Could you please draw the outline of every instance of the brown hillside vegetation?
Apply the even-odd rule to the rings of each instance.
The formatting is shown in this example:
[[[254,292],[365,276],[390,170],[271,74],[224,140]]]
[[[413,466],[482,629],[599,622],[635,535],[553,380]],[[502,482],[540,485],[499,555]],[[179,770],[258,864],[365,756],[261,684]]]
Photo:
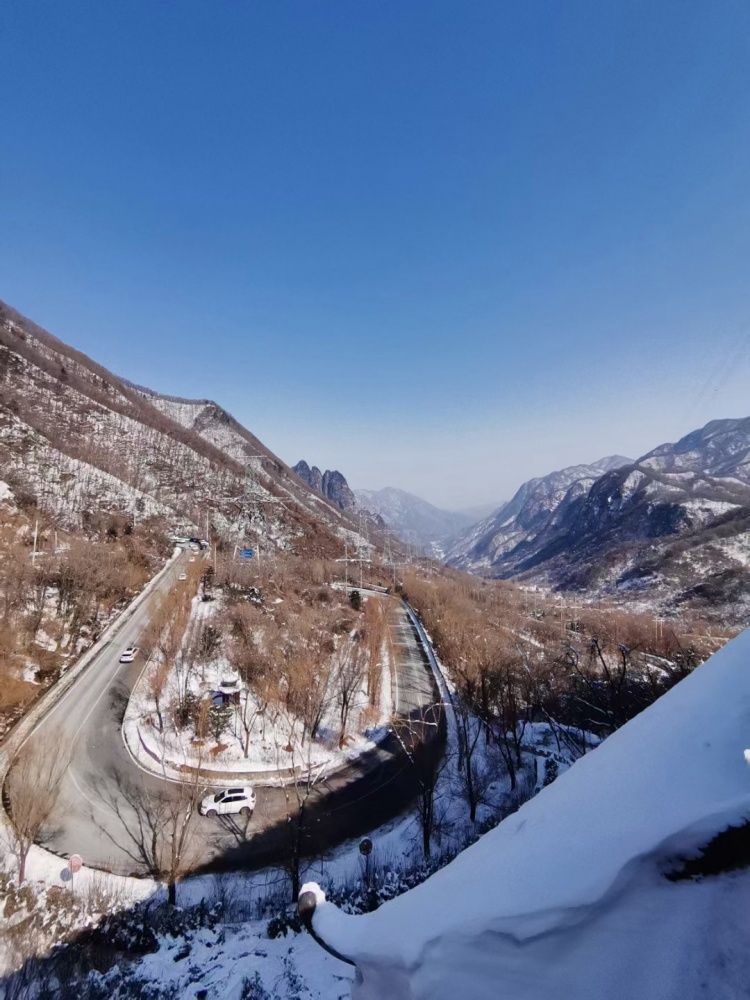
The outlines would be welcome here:
[[[433,575],[412,571],[404,579],[405,595],[418,611],[454,681],[461,700],[485,723],[487,739],[498,741],[510,769],[519,758],[525,723],[541,720],[606,736],[646,707],[705,659],[720,645],[703,623],[694,618],[667,623],[646,614],[604,606],[566,604],[559,596],[530,592],[507,582],[481,580],[453,571]]]

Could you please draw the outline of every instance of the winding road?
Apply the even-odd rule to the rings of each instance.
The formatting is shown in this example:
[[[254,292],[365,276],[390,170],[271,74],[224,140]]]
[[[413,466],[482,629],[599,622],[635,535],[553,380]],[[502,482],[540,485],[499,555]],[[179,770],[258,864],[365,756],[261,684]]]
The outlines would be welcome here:
[[[145,875],[151,864],[152,825],[156,802],[179,797],[175,784],[146,773],[136,764],[124,744],[120,727],[129,695],[142,669],[142,663],[121,664],[118,657],[127,645],[137,645],[149,622],[149,601],[135,610],[114,638],[106,642],[83,673],[37,727],[29,740],[49,740],[58,733],[73,746],[72,759],[62,786],[56,824],[42,844],[63,858],[77,852],[86,864],[124,874]],[[399,605],[394,640],[394,699],[396,712],[392,731],[382,743],[319,782],[307,800],[304,852],[314,857],[351,837],[362,835],[405,810],[419,790],[419,767],[432,767],[443,751],[445,736],[444,715],[437,707],[441,701],[424,647],[403,605]],[[283,861],[288,845],[287,802],[282,788],[258,787],[256,811],[248,822],[239,817],[196,818],[195,871],[250,870]],[[417,766],[407,751],[415,731],[426,727],[428,752]],[[164,573],[155,590],[163,592],[173,586],[187,556],[176,559]]]

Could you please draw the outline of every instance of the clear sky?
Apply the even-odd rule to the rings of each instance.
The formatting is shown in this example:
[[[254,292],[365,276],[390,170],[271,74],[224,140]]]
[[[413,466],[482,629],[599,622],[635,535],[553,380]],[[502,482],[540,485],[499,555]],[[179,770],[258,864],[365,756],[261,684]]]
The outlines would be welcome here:
[[[342,470],[354,487],[400,486],[443,506],[459,507],[505,499],[527,477],[614,452],[637,456],[716,417],[750,415],[750,7],[745,0],[626,0],[295,0],[2,0],[0,18],[0,297],[117,373],[170,394],[216,398],[291,465],[299,459]]]

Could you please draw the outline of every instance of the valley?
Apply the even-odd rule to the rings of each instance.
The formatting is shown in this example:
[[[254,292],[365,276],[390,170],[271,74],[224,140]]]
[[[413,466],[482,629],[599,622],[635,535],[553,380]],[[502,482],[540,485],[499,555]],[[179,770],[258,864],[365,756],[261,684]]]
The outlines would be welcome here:
[[[438,508],[400,489],[352,490],[341,472],[284,463],[215,402],[164,396],[117,378],[4,306],[0,334],[0,511],[4,559],[0,590],[4,611],[4,837],[22,877],[82,857],[87,876],[153,887],[170,904],[189,905],[209,880],[251,880],[262,913],[298,898],[306,878],[323,879],[330,893],[351,893],[361,844],[368,844],[383,885],[393,876],[420,881],[495,827],[678,688],[745,625],[747,605],[745,533],[750,511],[750,421],[715,421],[673,445],[661,445],[635,462],[620,455],[530,480],[483,520]]]

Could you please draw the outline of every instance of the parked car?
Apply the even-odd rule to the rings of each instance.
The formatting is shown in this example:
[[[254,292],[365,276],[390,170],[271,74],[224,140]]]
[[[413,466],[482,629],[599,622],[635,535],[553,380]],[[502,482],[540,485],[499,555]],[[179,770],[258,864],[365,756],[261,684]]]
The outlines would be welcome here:
[[[202,801],[199,808],[200,813],[208,817],[237,813],[247,816],[251,815],[255,807],[256,799],[254,790],[250,787],[226,788],[217,793],[206,796]]]
[[[121,655],[119,661],[121,663],[130,663],[134,661],[139,651],[139,647],[132,646],[125,649]]]

